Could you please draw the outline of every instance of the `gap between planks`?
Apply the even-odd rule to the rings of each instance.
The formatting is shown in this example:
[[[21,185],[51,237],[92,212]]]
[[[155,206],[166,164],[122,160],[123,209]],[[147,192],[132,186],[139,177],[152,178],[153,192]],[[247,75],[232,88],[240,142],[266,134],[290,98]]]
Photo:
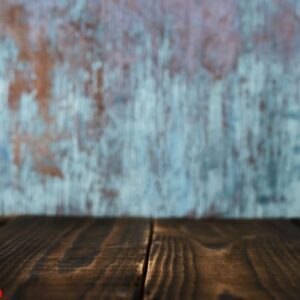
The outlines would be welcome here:
[[[149,263],[151,247],[152,247],[152,242],[154,230],[154,221],[151,217],[151,219],[149,219],[150,224],[148,225],[150,226],[148,242],[146,251],[144,263],[142,272],[142,276],[141,289],[140,299],[144,299],[145,288],[145,284],[147,276]]]

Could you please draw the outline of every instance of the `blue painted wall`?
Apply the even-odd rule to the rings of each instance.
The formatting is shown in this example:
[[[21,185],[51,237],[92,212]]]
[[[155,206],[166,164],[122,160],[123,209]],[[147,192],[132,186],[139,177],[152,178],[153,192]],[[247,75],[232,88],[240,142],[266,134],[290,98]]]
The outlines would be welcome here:
[[[0,214],[35,213],[62,214],[186,216],[223,216],[227,217],[300,216],[300,100],[299,96],[300,62],[300,2],[295,0],[254,0],[248,1],[226,0],[66,0],[62,1],[22,0],[1,0],[0,16]]]

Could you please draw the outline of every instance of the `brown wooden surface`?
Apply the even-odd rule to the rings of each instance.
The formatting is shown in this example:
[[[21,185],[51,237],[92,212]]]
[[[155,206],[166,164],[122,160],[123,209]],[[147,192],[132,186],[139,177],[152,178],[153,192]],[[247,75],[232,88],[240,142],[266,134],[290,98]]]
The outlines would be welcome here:
[[[161,220],[155,222],[145,289],[145,299],[218,299],[222,300],[229,299],[300,299],[300,233],[298,228],[289,221],[200,221]]]
[[[104,219],[46,218],[20,218],[9,222],[4,226],[0,227],[0,286],[6,299],[110,299],[113,294],[116,299],[135,299],[140,298],[142,285],[144,264],[149,238],[150,224],[148,220],[122,219]]]
[[[0,288],[4,294],[4,299],[148,299],[214,299],[219,300],[258,299],[300,299],[300,223],[296,220],[235,221],[231,220],[183,220],[175,219],[150,221],[146,219],[113,219],[29,217],[0,218]]]

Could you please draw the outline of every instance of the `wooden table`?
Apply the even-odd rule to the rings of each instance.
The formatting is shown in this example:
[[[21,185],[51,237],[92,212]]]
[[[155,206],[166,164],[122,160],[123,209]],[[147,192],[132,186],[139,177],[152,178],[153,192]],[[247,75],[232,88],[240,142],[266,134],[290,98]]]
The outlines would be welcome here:
[[[138,219],[86,218],[16,217],[2,220],[0,230],[0,288],[3,294],[3,299],[122,299],[212,299],[225,300],[256,299],[300,299],[300,228],[297,221],[281,220],[208,220],[166,219],[160,220]]]

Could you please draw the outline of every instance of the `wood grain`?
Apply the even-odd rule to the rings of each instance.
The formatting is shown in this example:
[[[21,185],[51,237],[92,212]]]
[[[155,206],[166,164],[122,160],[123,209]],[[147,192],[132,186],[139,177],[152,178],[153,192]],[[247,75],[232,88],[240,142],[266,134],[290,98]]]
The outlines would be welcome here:
[[[204,221],[170,220],[159,220],[154,223],[153,238],[151,246],[148,269],[145,285],[145,299],[244,299],[299,299],[300,293],[300,274],[299,270],[300,256],[300,230],[289,221],[224,221],[208,220]]]
[[[5,299],[112,299],[137,299],[141,297],[142,289],[144,263],[148,245],[150,232],[150,224],[148,220],[134,219],[102,219],[80,218],[58,218],[22,217],[14,220],[0,228],[0,287],[3,291]]]

